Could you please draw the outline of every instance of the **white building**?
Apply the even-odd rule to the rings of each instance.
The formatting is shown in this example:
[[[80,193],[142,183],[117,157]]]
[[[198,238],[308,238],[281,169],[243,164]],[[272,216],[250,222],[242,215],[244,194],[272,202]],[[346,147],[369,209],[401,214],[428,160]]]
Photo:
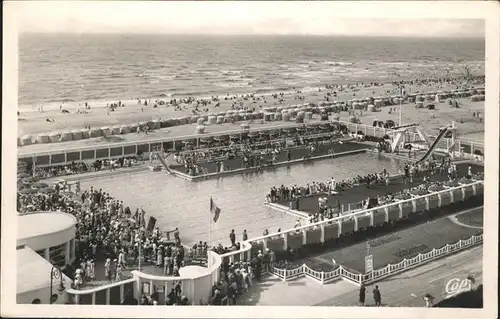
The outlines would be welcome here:
[[[75,236],[77,220],[73,215],[60,212],[39,212],[18,216],[17,257],[17,303],[50,303],[51,294],[50,287],[52,281],[52,295],[57,295],[57,299],[53,297],[54,303],[64,303],[65,299],[61,288],[61,281],[65,288],[69,288],[73,281],[62,273],[62,282],[58,270],[52,266],[62,269],[75,261]],[[52,273],[56,273],[53,279]]]

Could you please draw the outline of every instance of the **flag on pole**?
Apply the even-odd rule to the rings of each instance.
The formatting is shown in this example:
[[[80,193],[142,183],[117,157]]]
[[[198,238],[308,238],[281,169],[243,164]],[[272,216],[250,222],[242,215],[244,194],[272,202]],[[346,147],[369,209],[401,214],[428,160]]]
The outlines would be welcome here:
[[[221,210],[214,202],[212,198],[210,200],[210,211],[212,215],[213,213],[213,221],[216,222],[218,221],[220,214]]]
[[[140,218],[139,221],[141,225],[142,226],[146,226],[146,224],[145,217],[146,213],[142,207],[141,209],[141,216],[138,218]]]

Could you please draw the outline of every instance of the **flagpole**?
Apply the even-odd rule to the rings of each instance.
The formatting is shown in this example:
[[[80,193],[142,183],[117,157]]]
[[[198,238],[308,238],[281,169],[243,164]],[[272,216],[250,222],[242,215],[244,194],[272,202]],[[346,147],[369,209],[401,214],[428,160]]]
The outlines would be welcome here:
[[[140,233],[139,239],[139,243],[138,248],[139,246],[138,256],[139,254],[138,268],[139,272],[141,270],[141,266],[142,250],[142,230],[141,232],[142,224],[142,206],[138,216],[139,220],[139,235]]]
[[[403,94],[403,88],[400,89],[401,96],[402,96],[400,100],[399,111],[399,126],[402,126],[402,101],[404,97]]]
[[[208,266],[210,269],[211,265],[211,262],[209,252],[211,249],[211,221],[212,223],[211,214],[213,202],[212,197],[210,199],[210,207],[208,215],[209,229],[209,236],[207,254]]]

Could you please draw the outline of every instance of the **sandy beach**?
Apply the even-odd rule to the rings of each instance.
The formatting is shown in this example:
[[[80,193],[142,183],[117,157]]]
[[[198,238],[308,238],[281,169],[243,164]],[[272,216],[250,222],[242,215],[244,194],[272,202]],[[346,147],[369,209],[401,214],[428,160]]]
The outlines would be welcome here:
[[[34,134],[66,131],[76,129],[82,129],[88,126],[95,127],[111,126],[118,124],[129,124],[156,119],[166,119],[193,115],[194,104],[179,103],[177,108],[169,104],[167,99],[163,99],[166,103],[162,105],[157,102],[161,100],[149,100],[147,107],[137,101],[120,101],[126,106],[117,108],[110,113],[106,104],[117,103],[118,101],[90,105],[90,109],[79,108],[77,104],[71,105],[65,104],[61,107],[70,113],[63,113],[59,110],[21,112],[19,117],[18,124],[18,136],[29,134]],[[258,112],[267,107],[286,105],[298,105],[306,103],[320,103],[325,101],[325,97],[329,92],[331,101],[345,101],[357,98],[380,97],[386,97],[398,94],[398,86],[391,84],[385,84],[378,86],[360,86],[348,88],[342,91],[335,89],[324,89],[308,92],[292,92],[276,97],[269,95],[256,95],[244,98],[240,96],[227,98],[219,96],[219,102],[213,102],[205,106],[199,105],[199,115],[230,110],[233,104],[240,108],[246,108]],[[484,127],[472,113],[477,111],[484,112],[484,102],[472,102],[469,98],[457,99],[461,108],[451,108],[446,101],[436,105],[436,110],[416,109],[413,103],[403,105],[403,123],[418,123],[431,135],[437,134],[439,128],[453,121],[457,122],[458,134],[461,138],[482,141],[484,137]],[[375,119],[380,120],[386,120],[391,119],[398,123],[398,107],[382,107],[379,112],[366,113],[358,113],[361,123],[371,125]],[[423,93],[457,89],[457,84],[439,84],[424,85],[404,85],[410,93]],[[340,119],[346,121],[349,117],[348,112],[341,112]],[[194,133],[194,125],[189,125],[193,127],[187,130],[189,135]],[[334,92],[338,93],[336,97],[332,96]],[[48,118],[54,121],[48,123]],[[79,110],[86,113],[78,113]],[[158,134],[163,135],[160,130]]]

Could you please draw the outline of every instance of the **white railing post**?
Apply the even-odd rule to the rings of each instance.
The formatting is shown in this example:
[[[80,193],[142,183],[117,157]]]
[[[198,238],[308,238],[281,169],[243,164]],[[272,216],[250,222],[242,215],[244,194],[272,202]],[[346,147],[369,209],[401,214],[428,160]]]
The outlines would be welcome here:
[[[426,207],[425,206],[426,211],[430,210],[430,202],[428,197],[425,197]]]
[[[288,247],[288,235],[289,233],[287,232],[283,234],[283,248],[285,251]]]
[[[450,203],[454,203],[455,200],[454,195],[454,190],[450,190]]]
[[[389,207],[385,207],[384,209],[385,213],[385,222],[389,222]]]
[[[324,278],[324,271],[322,271],[320,276],[321,280],[321,284],[324,284],[325,279]]]
[[[92,294],[92,305],[95,305],[96,303],[96,294],[94,291]]]
[[[110,288],[107,288],[106,291],[106,303],[104,304],[109,305],[110,305]]]
[[[263,246],[263,247],[264,252],[267,248],[267,238],[263,238],[262,242]]]
[[[399,219],[402,219],[403,217],[403,204],[401,203],[398,204],[399,210]]]
[[[320,226],[321,232],[320,242],[323,243],[325,242],[325,224],[321,224]]]
[[[302,232],[302,243],[303,245],[307,244],[307,234],[306,229],[303,229]]]

